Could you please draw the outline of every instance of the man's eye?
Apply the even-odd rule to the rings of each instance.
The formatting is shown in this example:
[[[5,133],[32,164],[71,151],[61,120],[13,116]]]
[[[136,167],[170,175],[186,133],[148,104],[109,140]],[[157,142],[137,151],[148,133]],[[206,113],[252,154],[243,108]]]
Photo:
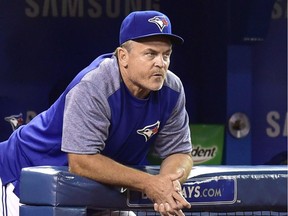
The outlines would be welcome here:
[[[156,55],[154,53],[150,52],[151,53],[146,53],[146,55],[150,57],[154,57]]]
[[[170,58],[170,54],[166,54],[162,57],[165,59],[169,59]]]

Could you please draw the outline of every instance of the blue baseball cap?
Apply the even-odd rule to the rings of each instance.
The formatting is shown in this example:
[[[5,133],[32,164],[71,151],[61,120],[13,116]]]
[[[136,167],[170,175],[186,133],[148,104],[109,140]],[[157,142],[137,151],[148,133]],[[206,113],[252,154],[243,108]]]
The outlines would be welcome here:
[[[135,40],[148,37],[153,36],[161,35],[169,37],[173,45],[174,44],[181,44],[185,41],[181,37],[172,33],[171,23],[168,17],[164,14],[157,11],[147,10],[149,11],[135,11],[130,13],[123,21],[121,25],[120,31],[119,40],[120,45],[129,40]]]

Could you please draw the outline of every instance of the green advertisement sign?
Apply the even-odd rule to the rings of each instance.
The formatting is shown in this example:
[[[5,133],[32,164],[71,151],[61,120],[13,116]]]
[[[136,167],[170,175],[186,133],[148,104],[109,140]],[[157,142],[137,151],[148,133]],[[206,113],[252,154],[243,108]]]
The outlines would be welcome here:
[[[202,164],[209,165],[218,165],[222,164],[223,149],[224,143],[224,129],[225,131],[224,125],[215,125],[195,124],[191,124],[190,126],[192,142],[193,147],[192,154],[195,166],[196,165]]]
[[[222,165],[222,160],[224,141],[224,129],[225,131],[224,125],[206,124],[191,124],[190,127],[192,144],[193,146],[192,154],[194,162],[194,165],[204,164],[207,165]],[[161,160],[152,152],[150,152],[147,159],[151,165],[161,165]]]

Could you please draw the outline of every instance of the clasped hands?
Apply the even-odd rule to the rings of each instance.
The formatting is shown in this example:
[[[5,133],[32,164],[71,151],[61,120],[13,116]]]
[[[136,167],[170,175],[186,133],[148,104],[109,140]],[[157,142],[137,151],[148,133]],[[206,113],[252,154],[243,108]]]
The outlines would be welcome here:
[[[158,212],[163,216],[173,216],[175,215],[180,216],[184,216],[182,209],[185,208],[191,208],[190,203],[183,197],[182,192],[180,181],[179,181],[183,175],[183,172],[178,172],[180,173],[164,175],[159,174],[154,177],[154,181],[146,191],[147,196],[153,201],[154,205],[154,210]]]

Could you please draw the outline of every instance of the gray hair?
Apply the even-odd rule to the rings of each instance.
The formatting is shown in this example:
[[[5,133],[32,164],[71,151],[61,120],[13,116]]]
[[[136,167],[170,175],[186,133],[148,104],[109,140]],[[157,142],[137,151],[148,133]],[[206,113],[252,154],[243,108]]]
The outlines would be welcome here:
[[[129,40],[120,45],[120,47],[117,47],[114,52],[113,54],[117,57],[118,57],[118,52],[117,52],[119,48],[123,48],[127,50],[129,54],[130,50],[131,52],[132,46],[132,40]]]

